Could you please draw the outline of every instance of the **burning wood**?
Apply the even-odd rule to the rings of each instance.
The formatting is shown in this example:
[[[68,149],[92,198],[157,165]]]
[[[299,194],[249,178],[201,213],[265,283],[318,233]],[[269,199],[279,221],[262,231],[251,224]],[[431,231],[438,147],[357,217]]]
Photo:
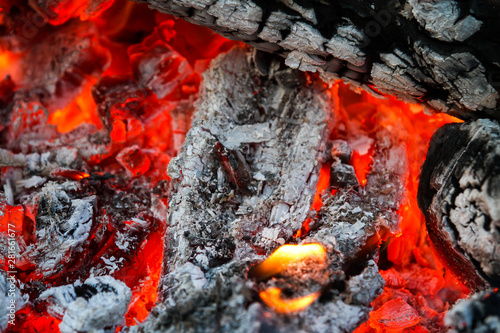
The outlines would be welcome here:
[[[500,176],[498,169],[500,127],[496,121],[480,120],[468,123],[448,125],[438,130],[433,137],[427,158],[424,164],[419,195],[419,203],[426,217],[430,236],[438,252],[468,287],[474,290],[487,288],[490,284],[495,286],[499,284],[500,262],[500,252],[496,249],[500,238],[498,227],[500,220],[499,202],[500,198],[499,186]]]
[[[353,276],[362,276],[372,287],[369,296],[360,303],[344,302],[350,293],[333,289],[327,285],[334,283],[341,285],[349,281],[340,268],[341,257],[332,238],[323,255],[335,263],[321,269],[318,265],[307,265],[297,258],[295,268],[273,269],[267,268],[287,247],[283,248],[253,269],[251,275],[262,283],[247,278],[247,271],[265,254],[270,254],[276,247],[292,240],[293,232],[301,228],[308,215],[315,191],[321,159],[325,152],[329,129],[330,108],[333,103],[332,97],[317,80],[307,86],[281,85],[274,79],[259,75],[248,60],[249,54],[237,49],[216,60],[204,77],[204,83],[196,114],[182,150],[169,166],[169,174],[172,179],[169,207],[169,229],[166,242],[165,276],[162,281],[161,302],[152,316],[142,325],[130,330],[141,331],[178,330],[185,326],[195,331],[200,329],[230,331],[251,327],[271,326],[276,328],[291,325],[282,317],[270,317],[254,293],[259,289],[265,303],[278,312],[297,311],[325,292],[332,298],[325,304],[309,307],[305,312],[299,313],[293,322],[294,327],[336,327],[341,330],[353,330],[367,313],[369,302],[376,296],[382,285],[382,280],[373,264],[363,265]],[[350,315],[332,323],[326,313],[348,311]],[[240,182],[244,177],[234,176],[245,172],[252,181],[243,189]],[[314,245],[304,245],[299,249],[308,249]],[[284,289],[291,297],[282,297]]]
[[[473,118],[486,115],[499,119],[496,109],[500,100],[499,87],[499,46],[496,34],[500,12],[498,4],[469,1],[466,5],[454,0],[440,1],[358,1],[354,2],[334,1],[287,1],[271,2],[238,0],[234,1],[194,0],[141,0],[156,9],[182,18],[190,22],[207,27],[231,39],[242,40],[257,48],[284,56],[287,66],[305,71],[320,72],[327,78],[342,78],[371,90],[371,86],[379,92],[394,95],[411,102],[424,102],[429,108],[464,118]]]
[[[417,332],[443,331],[445,312],[468,292],[434,256],[416,200],[419,172],[433,130],[456,119],[443,115],[425,116],[422,106],[405,104],[392,98],[380,100],[330,79],[341,76],[358,86],[371,87],[466,118],[494,116],[499,93],[485,74],[496,69],[494,52],[479,53],[473,41],[488,43],[492,20],[482,6],[456,7],[454,1],[424,4],[412,1],[389,12],[396,3],[376,3],[371,10],[361,2],[307,3],[196,2],[147,0],[151,4],[283,56],[257,51],[132,2],[90,0],[2,1],[0,27],[0,74],[7,75],[0,83],[0,234],[2,270],[0,274],[0,331],[72,332],[101,330],[133,332],[262,331]],[[447,126],[440,133],[458,134],[444,155],[432,143],[420,193],[432,239],[446,238],[444,249],[464,260],[466,284],[473,287],[497,283],[495,239],[496,122],[484,120]],[[474,298],[449,313],[447,322],[457,329],[488,326],[494,316],[488,313],[463,325],[460,315],[476,305]],[[393,19],[374,37],[362,29],[387,9]],[[442,32],[432,24],[441,13],[452,13]],[[461,46],[459,54],[445,45]],[[28,36],[25,27],[35,27]]]

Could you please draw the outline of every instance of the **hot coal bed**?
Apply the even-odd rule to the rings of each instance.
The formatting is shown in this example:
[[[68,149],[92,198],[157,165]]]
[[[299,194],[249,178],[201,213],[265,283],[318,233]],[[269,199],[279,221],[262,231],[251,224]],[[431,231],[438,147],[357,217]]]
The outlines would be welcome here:
[[[499,98],[500,60],[500,4],[495,1],[360,1],[147,0],[142,3],[120,0],[0,0],[0,262],[0,332],[416,332],[498,332],[500,328],[500,247],[500,152]]]

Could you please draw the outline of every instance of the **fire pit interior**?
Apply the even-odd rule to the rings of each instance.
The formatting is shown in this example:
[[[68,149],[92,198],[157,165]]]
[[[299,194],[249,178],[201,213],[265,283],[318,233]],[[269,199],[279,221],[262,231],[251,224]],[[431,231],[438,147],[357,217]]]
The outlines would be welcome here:
[[[500,284],[500,126],[498,122],[500,45],[498,34],[500,6],[496,1],[349,1],[152,0],[135,2],[122,0],[0,0],[0,262],[0,332],[426,332],[497,332],[500,328],[500,296],[494,288]]]

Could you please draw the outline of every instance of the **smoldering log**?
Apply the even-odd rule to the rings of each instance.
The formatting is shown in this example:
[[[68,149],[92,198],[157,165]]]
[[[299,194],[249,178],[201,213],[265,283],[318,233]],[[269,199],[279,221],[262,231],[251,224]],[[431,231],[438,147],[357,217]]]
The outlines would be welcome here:
[[[403,178],[397,175],[401,170],[388,166],[394,158],[401,161],[403,149],[386,138],[375,153],[374,174],[369,177],[366,188],[349,184],[340,187],[339,195],[325,194],[325,205],[314,224],[310,235],[303,239],[291,237],[311,214],[310,208],[315,191],[321,164],[331,156],[331,145],[327,144],[332,103],[327,91],[316,81],[308,85],[290,85],[276,79],[276,72],[270,77],[259,74],[243,49],[236,49],[214,61],[206,73],[193,125],[179,154],[168,166],[172,184],[170,195],[163,276],[159,288],[160,301],[145,322],[137,326],[124,329],[129,332],[235,332],[286,331],[317,331],[350,332],[368,317],[371,301],[381,292],[384,282],[375,263],[378,249],[369,245],[383,228],[395,230],[398,224],[395,208],[400,204],[403,191]],[[327,265],[300,276],[291,272],[270,278],[254,276],[250,270],[283,243],[321,243],[327,251]],[[258,294],[259,290],[279,286],[293,299],[315,292],[322,294],[319,299],[301,312],[283,315],[264,305]],[[393,179],[390,192],[379,190],[388,183],[380,179]],[[286,69],[288,77],[293,81],[300,72]],[[248,177],[250,181],[244,188],[237,180]],[[300,265],[294,269],[304,272]],[[338,163],[349,162],[338,158]]]
[[[304,71],[321,72],[325,78],[342,78],[352,83],[361,85],[371,91],[371,86],[380,93],[394,95],[406,101],[422,102],[431,109],[452,114],[464,119],[484,117],[500,118],[497,108],[500,100],[500,40],[497,33],[500,29],[500,4],[492,2],[446,0],[442,1],[393,0],[389,1],[311,1],[191,0],[138,0],[148,3],[151,7],[209,28],[230,39],[241,40],[261,50],[282,55],[287,65]]]
[[[426,161],[423,166],[418,195],[419,205],[425,216],[430,237],[443,260],[462,280],[472,290],[483,289],[490,285],[498,286],[500,282],[500,250],[498,246],[500,238],[500,126],[496,121],[486,120],[478,120],[473,122],[446,125],[439,129],[432,138]]]

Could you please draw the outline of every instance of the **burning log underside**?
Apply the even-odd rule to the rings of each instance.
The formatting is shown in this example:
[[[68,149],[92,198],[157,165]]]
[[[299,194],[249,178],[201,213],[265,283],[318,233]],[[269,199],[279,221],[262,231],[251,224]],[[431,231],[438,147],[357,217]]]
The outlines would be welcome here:
[[[500,50],[499,29],[500,5],[495,1],[458,1],[454,0],[438,1],[397,0],[387,1],[261,1],[239,0],[234,1],[218,0],[142,0],[153,8],[181,17],[190,22],[208,27],[228,38],[243,41],[259,49],[283,55],[287,65],[305,71],[319,71],[326,78],[341,78],[406,100],[423,102],[431,109],[449,113],[464,119],[483,117],[500,118],[498,114],[500,79]]]
[[[367,318],[370,303],[381,291],[383,281],[373,260],[378,254],[378,242],[384,231],[396,231],[398,219],[394,211],[399,206],[403,188],[404,162],[399,169],[387,168],[388,164],[405,159],[404,150],[390,139],[380,144],[375,154],[375,165],[365,189],[346,183],[341,184],[336,194],[324,194],[322,207],[309,235],[303,240],[297,239],[301,244],[320,243],[326,250],[326,265],[304,261],[284,272],[274,275],[255,265],[280,245],[293,241],[293,234],[310,215],[310,207],[315,191],[320,164],[328,158],[326,151],[332,102],[326,90],[315,83],[306,86],[280,84],[272,77],[259,75],[249,62],[247,53],[238,48],[215,61],[204,77],[204,84],[193,123],[181,152],[168,166],[173,185],[170,195],[164,273],[160,289],[161,301],[145,323],[129,330],[135,332],[218,331],[231,332],[235,331],[256,332],[273,328],[273,330],[350,332]],[[312,294],[320,296],[318,301],[294,316],[276,316],[276,312],[293,308],[294,301]],[[258,290],[263,301],[273,287],[283,292],[274,303],[267,303],[274,311],[264,308],[257,298]],[[292,83],[300,73],[288,71]]]
[[[429,234],[436,248],[443,258],[457,274],[463,278],[463,282],[471,289],[484,289],[490,284],[498,286],[500,282],[500,250],[498,246],[500,239],[500,153],[499,149],[500,137],[500,127],[496,121],[479,120],[469,123],[445,125],[437,131],[432,140],[423,168],[419,191],[419,204],[426,217]]]

